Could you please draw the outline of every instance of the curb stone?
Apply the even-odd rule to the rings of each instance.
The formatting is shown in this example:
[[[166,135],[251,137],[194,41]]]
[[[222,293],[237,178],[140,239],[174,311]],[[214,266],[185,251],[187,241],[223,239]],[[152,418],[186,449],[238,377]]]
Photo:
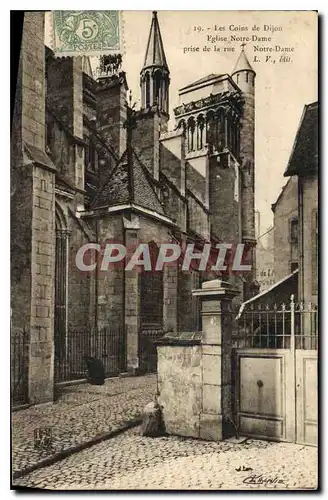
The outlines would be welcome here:
[[[17,479],[29,474],[34,471],[51,465],[71,455],[79,452],[103,441],[109,439],[118,435],[126,431],[131,428],[135,427],[141,424],[142,420],[140,416],[138,418],[123,424],[120,428],[93,438],[85,442],[71,447],[56,453],[52,456],[42,460],[32,465],[20,470],[14,471],[12,475],[12,480]]]

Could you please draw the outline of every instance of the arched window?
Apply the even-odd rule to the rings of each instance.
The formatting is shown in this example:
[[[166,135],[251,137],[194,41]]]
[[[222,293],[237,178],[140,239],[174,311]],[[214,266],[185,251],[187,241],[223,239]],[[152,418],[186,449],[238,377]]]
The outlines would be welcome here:
[[[223,109],[221,107],[218,111],[218,120],[219,128],[218,147],[218,151],[222,151],[225,145],[225,113]]]
[[[229,114],[226,117],[227,135],[227,146],[231,151],[232,145],[232,133],[231,118]]]
[[[146,92],[145,104],[146,108],[150,107],[150,78],[149,73],[146,73],[145,82],[145,94]]]
[[[197,149],[199,150],[203,148],[204,146],[204,119],[203,115],[200,115],[197,120]]]
[[[236,127],[236,154],[238,158],[240,154],[240,131],[239,122],[237,122]]]
[[[177,128],[180,129],[182,129],[184,132],[186,128],[186,124],[184,120],[183,119],[179,121],[178,126]]]
[[[156,102],[160,107],[161,105],[161,88],[162,76],[160,72],[161,71],[156,71],[154,77],[154,103]]]
[[[206,116],[206,143],[213,146],[214,144],[214,132],[213,128],[214,124],[214,112],[213,110],[209,110]]]
[[[249,75],[247,71],[246,72],[246,80],[247,84],[248,82]]]
[[[188,121],[188,152],[190,152],[194,150],[195,148],[195,143],[194,139],[195,131],[195,122],[193,117],[190,117]]]

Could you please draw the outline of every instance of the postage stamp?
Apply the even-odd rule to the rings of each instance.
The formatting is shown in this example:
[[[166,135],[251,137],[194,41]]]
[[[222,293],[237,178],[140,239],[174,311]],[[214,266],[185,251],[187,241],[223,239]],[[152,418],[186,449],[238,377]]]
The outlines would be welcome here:
[[[121,13],[118,11],[53,11],[52,15],[53,49],[56,56],[68,56],[97,55],[118,52],[122,52],[122,30]]]

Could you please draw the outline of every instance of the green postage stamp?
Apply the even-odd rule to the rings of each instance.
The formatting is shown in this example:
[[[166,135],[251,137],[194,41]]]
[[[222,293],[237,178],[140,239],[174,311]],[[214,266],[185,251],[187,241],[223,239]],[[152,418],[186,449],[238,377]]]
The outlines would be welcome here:
[[[121,15],[120,11],[52,11],[52,23],[54,51],[56,56],[66,56],[97,55],[122,51],[122,28]]]

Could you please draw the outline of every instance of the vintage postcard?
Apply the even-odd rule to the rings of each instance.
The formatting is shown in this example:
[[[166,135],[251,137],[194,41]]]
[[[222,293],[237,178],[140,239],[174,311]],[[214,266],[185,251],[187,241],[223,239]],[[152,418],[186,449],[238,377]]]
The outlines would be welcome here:
[[[81,490],[266,490],[316,490],[318,486],[318,211],[318,16],[316,11],[74,11],[12,12],[12,21],[21,51],[17,51],[11,137],[11,319],[12,489]]]

